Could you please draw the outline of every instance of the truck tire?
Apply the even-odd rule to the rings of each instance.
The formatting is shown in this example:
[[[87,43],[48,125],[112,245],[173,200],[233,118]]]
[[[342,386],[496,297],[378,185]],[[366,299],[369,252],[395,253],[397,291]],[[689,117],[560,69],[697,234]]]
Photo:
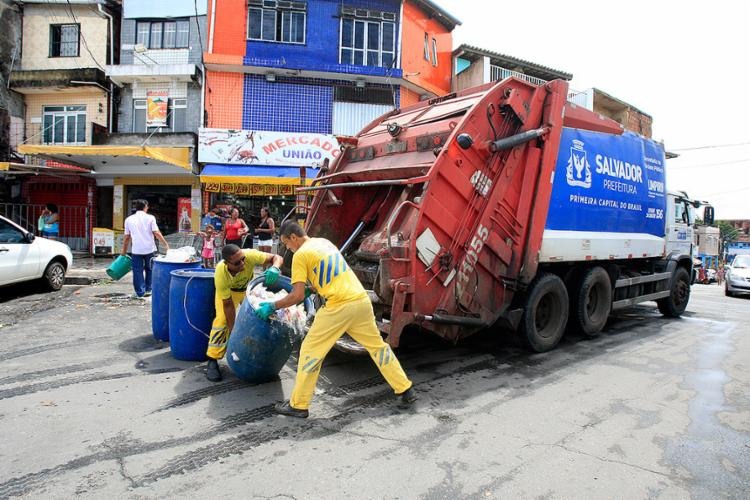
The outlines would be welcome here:
[[[685,310],[689,301],[690,293],[690,276],[687,270],[683,267],[678,267],[675,271],[672,277],[671,283],[670,296],[657,300],[658,309],[664,316],[676,318],[680,316]]]
[[[46,288],[52,291],[56,291],[61,289],[65,280],[65,267],[60,262],[52,261],[46,268],[43,275],[42,281]]]
[[[587,337],[592,338],[597,336],[606,324],[611,308],[613,292],[609,275],[602,267],[597,266],[588,270],[584,275],[579,288],[573,298],[571,322],[575,322],[575,327]]]
[[[565,330],[569,311],[568,293],[562,280],[554,274],[548,273],[539,276],[529,286],[518,331],[521,341],[531,350],[537,352],[545,352],[550,350],[558,344]]]

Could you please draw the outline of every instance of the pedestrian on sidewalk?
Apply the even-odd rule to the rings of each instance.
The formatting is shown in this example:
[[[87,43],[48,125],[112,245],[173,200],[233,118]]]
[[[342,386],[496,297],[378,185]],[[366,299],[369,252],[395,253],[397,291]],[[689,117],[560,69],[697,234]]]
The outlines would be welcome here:
[[[224,222],[224,238],[226,244],[232,244],[242,248],[243,236],[248,233],[249,229],[247,225],[243,219],[239,217],[239,211],[235,208],[231,210],[231,216]]]
[[[125,230],[121,255],[126,255],[128,247],[132,242],[130,255],[133,275],[134,298],[142,298],[152,295],[152,275],[153,259],[158,250],[154,238],[159,239],[165,247],[165,251],[169,251],[169,245],[158,228],[155,217],[147,213],[150,206],[146,200],[139,199],[134,201],[135,213],[126,218],[124,225]]]
[[[399,407],[409,407],[416,401],[417,397],[408,378],[390,347],[382,338],[375,321],[372,305],[364,288],[337,248],[327,239],[309,237],[298,223],[286,220],[280,227],[281,242],[294,253],[292,264],[292,292],[279,301],[261,303],[255,313],[266,321],[275,310],[301,303],[306,298],[306,283],[311,282],[315,288],[315,292],[325,298],[325,305],[317,311],[313,324],[302,342],[298,363],[295,385],[289,401],[277,404],[274,409],[279,414],[307,419],[311,402],[324,358],[340,337],[346,332],[367,350],[383,376],[399,398]]]
[[[39,224],[41,232],[41,236],[48,239],[57,240],[59,236],[59,226],[60,220],[57,205],[52,203],[48,203],[42,213]]]
[[[215,257],[216,237],[217,235],[213,227],[210,223],[205,226],[204,231],[198,233],[203,240],[201,254],[204,268],[208,269],[212,269],[215,267],[214,262]]]
[[[214,277],[215,291],[215,307],[216,315],[211,328],[207,352],[206,378],[210,381],[219,382],[223,378],[217,362],[224,357],[228,340],[234,326],[237,311],[245,296],[248,283],[253,279],[255,265],[272,265],[265,273],[265,285],[273,285],[278,279],[283,261],[281,256],[250,249],[242,249],[235,244],[226,244],[222,250],[223,260],[217,265]]]
[[[275,229],[274,220],[270,217],[270,213],[268,207],[262,207],[260,211],[261,220],[259,226],[254,231],[259,240],[258,247],[259,251],[272,252],[273,238]]]

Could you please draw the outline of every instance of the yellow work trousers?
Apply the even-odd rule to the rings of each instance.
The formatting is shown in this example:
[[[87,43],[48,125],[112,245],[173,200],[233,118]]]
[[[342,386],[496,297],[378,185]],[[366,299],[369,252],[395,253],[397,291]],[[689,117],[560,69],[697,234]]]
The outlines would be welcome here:
[[[215,305],[216,315],[214,319],[209,337],[208,349],[206,354],[209,358],[220,359],[224,357],[228,340],[231,333],[227,328],[227,322],[224,311],[223,301],[217,294],[215,297]],[[245,297],[245,291],[232,291],[231,296],[235,309],[236,313]]]
[[[372,305],[368,298],[332,307],[325,306],[317,312],[314,322],[302,343],[299,358],[295,385],[290,400],[291,407],[298,409],[308,409],[314,393],[323,360],[338,339],[346,332],[367,350],[383,376],[397,395],[412,387],[412,383],[407,377],[389,345],[383,340],[375,322]]]

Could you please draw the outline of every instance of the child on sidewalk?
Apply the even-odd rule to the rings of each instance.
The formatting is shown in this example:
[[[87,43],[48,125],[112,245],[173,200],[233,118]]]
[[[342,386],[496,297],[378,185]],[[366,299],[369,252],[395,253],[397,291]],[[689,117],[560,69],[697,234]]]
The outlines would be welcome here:
[[[212,225],[209,224],[205,226],[204,231],[198,233],[203,239],[203,244],[201,254],[204,268],[209,269],[214,269],[214,254],[216,233]]]

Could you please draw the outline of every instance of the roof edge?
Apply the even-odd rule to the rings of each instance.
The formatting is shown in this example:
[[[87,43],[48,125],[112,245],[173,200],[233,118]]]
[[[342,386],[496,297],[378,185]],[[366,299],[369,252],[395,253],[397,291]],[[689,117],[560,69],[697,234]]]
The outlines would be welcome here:
[[[536,70],[549,73],[566,80],[572,80],[573,76],[572,74],[536,63],[515,57],[466,44],[462,44],[452,52],[454,56],[455,56],[463,52],[470,52],[475,54],[503,60],[512,63],[524,65]]]

